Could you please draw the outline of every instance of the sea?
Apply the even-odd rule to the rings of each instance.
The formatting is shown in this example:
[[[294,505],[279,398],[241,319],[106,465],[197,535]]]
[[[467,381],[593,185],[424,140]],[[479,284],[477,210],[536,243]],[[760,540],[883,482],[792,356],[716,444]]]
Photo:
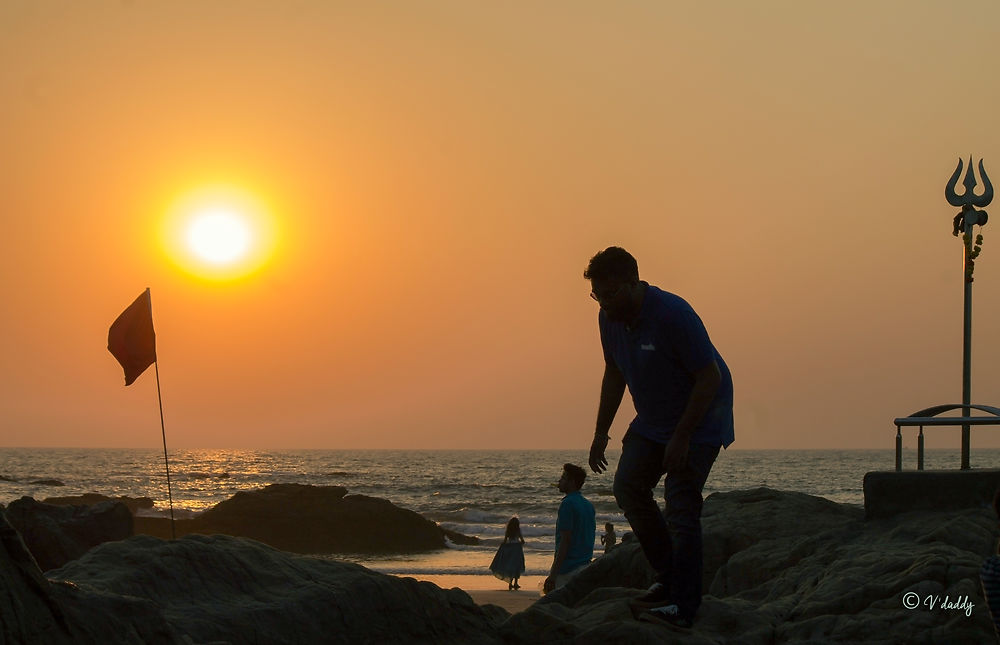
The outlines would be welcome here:
[[[38,499],[94,493],[110,496],[151,497],[156,507],[140,513],[170,517],[190,518],[238,493],[277,483],[344,486],[351,493],[383,498],[418,513],[448,529],[481,538],[476,546],[449,545],[444,549],[428,553],[376,557],[358,554],[330,554],[318,556],[351,561],[384,573],[426,580],[445,586],[488,589],[507,585],[493,578],[488,568],[510,518],[518,516],[523,534],[527,584],[540,585],[552,563],[556,512],[562,496],[555,485],[565,462],[584,466],[589,474],[582,492],[595,506],[598,531],[594,555],[602,552],[600,541],[606,522],[614,525],[618,540],[629,528],[612,495],[612,482],[619,451],[608,450],[609,472],[599,475],[586,468],[586,450],[179,450],[168,452],[170,480],[169,497],[163,450],[148,449],[0,448],[0,503],[7,504],[25,495]],[[817,495],[839,503],[863,505],[862,479],[867,471],[894,469],[894,450],[730,450],[722,451],[706,483],[705,495],[762,486]],[[958,449],[927,450],[924,466],[929,469],[958,469],[960,458]],[[1000,449],[973,450],[972,468],[1000,468]],[[904,450],[904,469],[916,468],[915,450]],[[657,497],[662,501],[662,483]]]

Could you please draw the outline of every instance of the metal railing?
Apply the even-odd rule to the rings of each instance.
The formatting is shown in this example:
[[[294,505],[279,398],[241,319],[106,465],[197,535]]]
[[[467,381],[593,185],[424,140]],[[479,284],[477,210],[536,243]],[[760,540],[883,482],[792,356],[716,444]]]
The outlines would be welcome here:
[[[989,406],[969,404],[948,404],[936,406],[915,412],[909,416],[894,419],[897,431],[896,440],[895,471],[902,471],[902,445],[901,426],[918,426],[920,429],[918,437],[917,458],[917,470],[924,470],[924,441],[923,426],[961,426],[984,425],[1000,425],[1000,408]],[[994,416],[966,416],[938,417],[937,415],[957,409],[967,410],[973,409],[988,413]],[[968,463],[968,455],[963,455],[962,464]]]

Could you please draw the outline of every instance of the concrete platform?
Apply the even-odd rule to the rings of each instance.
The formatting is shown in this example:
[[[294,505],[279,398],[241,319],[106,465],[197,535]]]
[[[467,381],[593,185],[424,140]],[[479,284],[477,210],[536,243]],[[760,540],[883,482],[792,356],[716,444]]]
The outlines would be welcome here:
[[[900,513],[918,510],[953,510],[965,508],[992,508],[993,497],[1000,486],[1000,469],[979,469],[959,470],[947,470],[873,471],[864,475],[863,484],[866,518],[870,519],[889,517]]]

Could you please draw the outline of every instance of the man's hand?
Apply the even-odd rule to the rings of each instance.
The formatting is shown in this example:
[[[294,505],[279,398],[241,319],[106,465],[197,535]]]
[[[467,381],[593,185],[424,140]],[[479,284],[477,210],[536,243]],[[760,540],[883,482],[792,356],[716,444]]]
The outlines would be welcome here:
[[[666,472],[672,472],[684,468],[686,464],[689,446],[689,438],[679,432],[675,432],[668,443],[664,455],[663,466]]]
[[[607,470],[608,463],[605,455],[605,451],[610,437],[606,435],[595,434],[595,436],[590,449],[589,464],[592,470],[596,473],[602,473]]]
[[[543,584],[543,592],[547,594],[551,592],[555,588],[556,576],[555,574],[550,574],[545,580]]]

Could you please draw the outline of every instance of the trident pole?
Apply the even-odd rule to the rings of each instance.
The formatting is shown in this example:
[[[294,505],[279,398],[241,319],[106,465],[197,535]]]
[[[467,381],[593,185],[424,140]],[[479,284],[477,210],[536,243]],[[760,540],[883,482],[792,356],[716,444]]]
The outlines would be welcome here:
[[[970,155],[968,168],[962,183],[965,189],[960,197],[955,190],[963,168],[963,160],[959,158],[958,166],[946,186],[945,196],[948,203],[962,209],[953,221],[953,235],[958,236],[961,231],[963,243],[963,281],[964,285],[963,310],[962,413],[964,417],[970,417],[971,391],[971,346],[972,324],[972,286],[975,260],[981,251],[982,236],[980,235],[973,240],[974,225],[984,226],[989,218],[986,211],[976,209],[989,205],[993,197],[993,187],[986,173],[982,159],[978,164],[980,177],[985,185],[982,195],[976,195],[973,190],[977,184],[974,174],[972,158]],[[962,424],[961,469],[966,470],[970,468],[970,424]]]
[[[973,224],[966,218],[963,239],[963,254],[964,258],[963,267],[964,294],[963,303],[963,351],[962,402],[963,406],[968,406],[971,402],[971,372],[972,298],[972,282],[969,263],[971,262],[971,244],[964,240],[971,239]],[[961,469],[966,470],[970,468],[970,452],[971,436],[969,424],[963,424],[961,439]],[[962,407],[962,414],[967,418],[970,414],[970,408]]]

